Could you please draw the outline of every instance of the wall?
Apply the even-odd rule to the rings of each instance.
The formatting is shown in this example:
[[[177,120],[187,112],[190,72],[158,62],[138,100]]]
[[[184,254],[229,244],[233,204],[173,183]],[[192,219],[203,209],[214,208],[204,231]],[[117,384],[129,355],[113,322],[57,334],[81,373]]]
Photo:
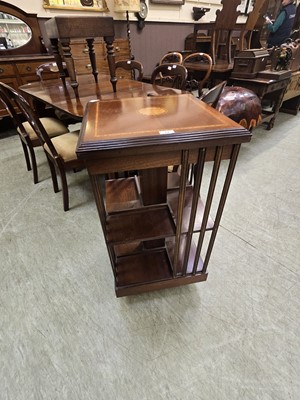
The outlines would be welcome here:
[[[149,12],[147,20],[150,21],[179,22],[184,23],[184,22],[188,23],[193,21],[192,16],[192,9],[194,6],[201,7],[208,7],[212,9],[210,13],[205,15],[203,19],[204,21],[214,19],[215,9],[220,8],[221,0],[217,0],[187,1],[183,6],[175,5],[154,4],[147,0]],[[54,14],[60,14],[64,13],[71,14],[79,14],[75,11],[68,11],[68,12],[57,10],[49,10],[43,8],[43,0],[32,0],[28,1],[20,0],[9,0],[7,2],[20,8],[29,13],[37,13],[38,17],[50,17]],[[113,4],[113,0],[106,0],[109,9],[111,10],[108,14],[100,13],[104,15],[110,15],[117,19],[122,19],[121,15],[113,12],[114,7]],[[91,13],[85,12],[85,15],[92,14],[90,15],[95,15],[95,13]]]
[[[215,20],[215,11],[221,7],[221,0],[201,1],[187,1],[183,6],[171,5],[153,4],[147,0],[149,11],[144,29],[140,32],[137,28],[137,19],[134,14],[130,14],[130,24],[132,52],[136,59],[141,61],[144,66],[144,71],[146,75],[150,74],[156,64],[165,53],[171,50],[183,50],[185,37],[193,31],[193,26],[192,9],[194,6],[201,7],[208,7],[212,10],[201,19],[202,22]],[[43,8],[43,0],[32,0],[24,2],[24,0],[10,0],[9,3],[18,7],[29,13],[36,13],[39,17],[42,33],[44,37],[43,24],[45,20],[57,14],[80,15],[78,11],[49,10]],[[127,37],[125,15],[110,11],[107,13],[100,14],[113,16],[116,21],[116,37]],[[113,11],[113,0],[107,0],[108,8]],[[84,12],[84,15],[95,15],[95,12]]]

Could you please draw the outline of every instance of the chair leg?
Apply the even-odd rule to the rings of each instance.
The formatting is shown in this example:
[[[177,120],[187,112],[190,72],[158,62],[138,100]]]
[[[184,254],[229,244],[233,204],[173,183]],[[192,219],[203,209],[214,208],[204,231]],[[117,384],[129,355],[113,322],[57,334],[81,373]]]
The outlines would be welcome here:
[[[64,211],[68,211],[69,209],[69,197],[67,181],[66,177],[66,173],[64,167],[58,163],[59,175],[60,173],[62,187],[63,197],[63,203]]]
[[[26,163],[27,171],[30,171],[31,169],[31,165],[29,156],[28,151],[27,145],[21,140],[21,144],[23,149],[24,154]]]
[[[38,174],[36,160],[34,149],[32,146],[29,146],[29,150],[31,159],[31,163],[32,167],[33,175],[34,184],[38,183]]]
[[[48,164],[50,169],[51,175],[53,186],[54,193],[58,193],[59,191],[58,183],[57,178],[56,170],[54,165],[52,161],[49,158],[47,154],[46,153]]]
[[[63,201],[64,211],[68,211],[69,209],[69,199],[68,188],[65,171],[63,171],[61,175],[62,187],[63,197]]]

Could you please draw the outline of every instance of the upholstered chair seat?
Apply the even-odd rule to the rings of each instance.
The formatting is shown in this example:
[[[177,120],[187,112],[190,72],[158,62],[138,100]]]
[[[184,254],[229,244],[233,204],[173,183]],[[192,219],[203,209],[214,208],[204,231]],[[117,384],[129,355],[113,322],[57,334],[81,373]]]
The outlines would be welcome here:
[[[75,150],[76,152],[76,148],[78,140],[78,137],[79,131],[75,132],[66,133],[62,135],[52,138],[51,140],[58,154],[64,161],[65,162],[67,162],[78,159]],[[44,149],[49,155],[51,155],[51,152],[48,145],[45,142]]]
[[[51,138],[68,132],[68,128],[62,122],[55,118],[49,117],[43,117],[39,119],[41,122],[48,134]],[[38,140],[38,138],[35,132],[30,125],[29,122],[25,122],[22,124],[30,139],[32,141]],[[19,133],[20,135],[21,133],[20,128],[18,127],[17,129]]]

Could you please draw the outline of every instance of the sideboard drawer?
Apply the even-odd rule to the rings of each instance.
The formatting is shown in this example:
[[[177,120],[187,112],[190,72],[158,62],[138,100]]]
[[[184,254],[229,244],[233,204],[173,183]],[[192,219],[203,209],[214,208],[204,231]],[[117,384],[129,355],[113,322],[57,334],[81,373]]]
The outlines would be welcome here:
[[[38,76],[36,74],[32,74],[30,75],[25,75],[21,76],[22,85],[32,82],[38,81],[40,80]]]
[[[92,68],[91,63],[88,57],[87,58],[81,59],[74,59],[76,74],[81,75],[92,73]],[[100,60],[97,60],[97,69],[100,75],[101,74],[108,74],[109,72],[108,65],[106,61],[102,59],[98,59]]]
[[[84,41],[78,42],[80,41],[73,41],[75,42],[71,42],[71,51],[73,59],[89,57],[89,50],[86,42]],[[95,41],[94,44],[94,51],[96,55],[97,59],[99,57],[103,57],[105,53],[104,46],[104,42],[102,41]]]
[[[20,75],[32,75],[36,73],[36,68],[44,62],[41,61],[37,61],[35,62],[31,62],[17,63],[16,66]]]
[[[15,75],[15,71],[13,65],[11,64],[4,64],[0,63],[0,77],[1,79],[6,76],[8,76]]]
[[[129,45],[127,40],[123,39],[116,39],[114,42],[114,51],[116,59],[117,60],[126,59],[130,59],[129,50]]]

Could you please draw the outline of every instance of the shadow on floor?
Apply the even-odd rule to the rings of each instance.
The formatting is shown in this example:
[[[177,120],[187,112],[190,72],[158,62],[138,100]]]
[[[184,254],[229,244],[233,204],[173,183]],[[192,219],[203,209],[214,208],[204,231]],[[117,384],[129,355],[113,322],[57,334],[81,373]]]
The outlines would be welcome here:
[[[15,135],[17,134],[16,130],[10,117],[5,117],[0,120],[0,139]]]

